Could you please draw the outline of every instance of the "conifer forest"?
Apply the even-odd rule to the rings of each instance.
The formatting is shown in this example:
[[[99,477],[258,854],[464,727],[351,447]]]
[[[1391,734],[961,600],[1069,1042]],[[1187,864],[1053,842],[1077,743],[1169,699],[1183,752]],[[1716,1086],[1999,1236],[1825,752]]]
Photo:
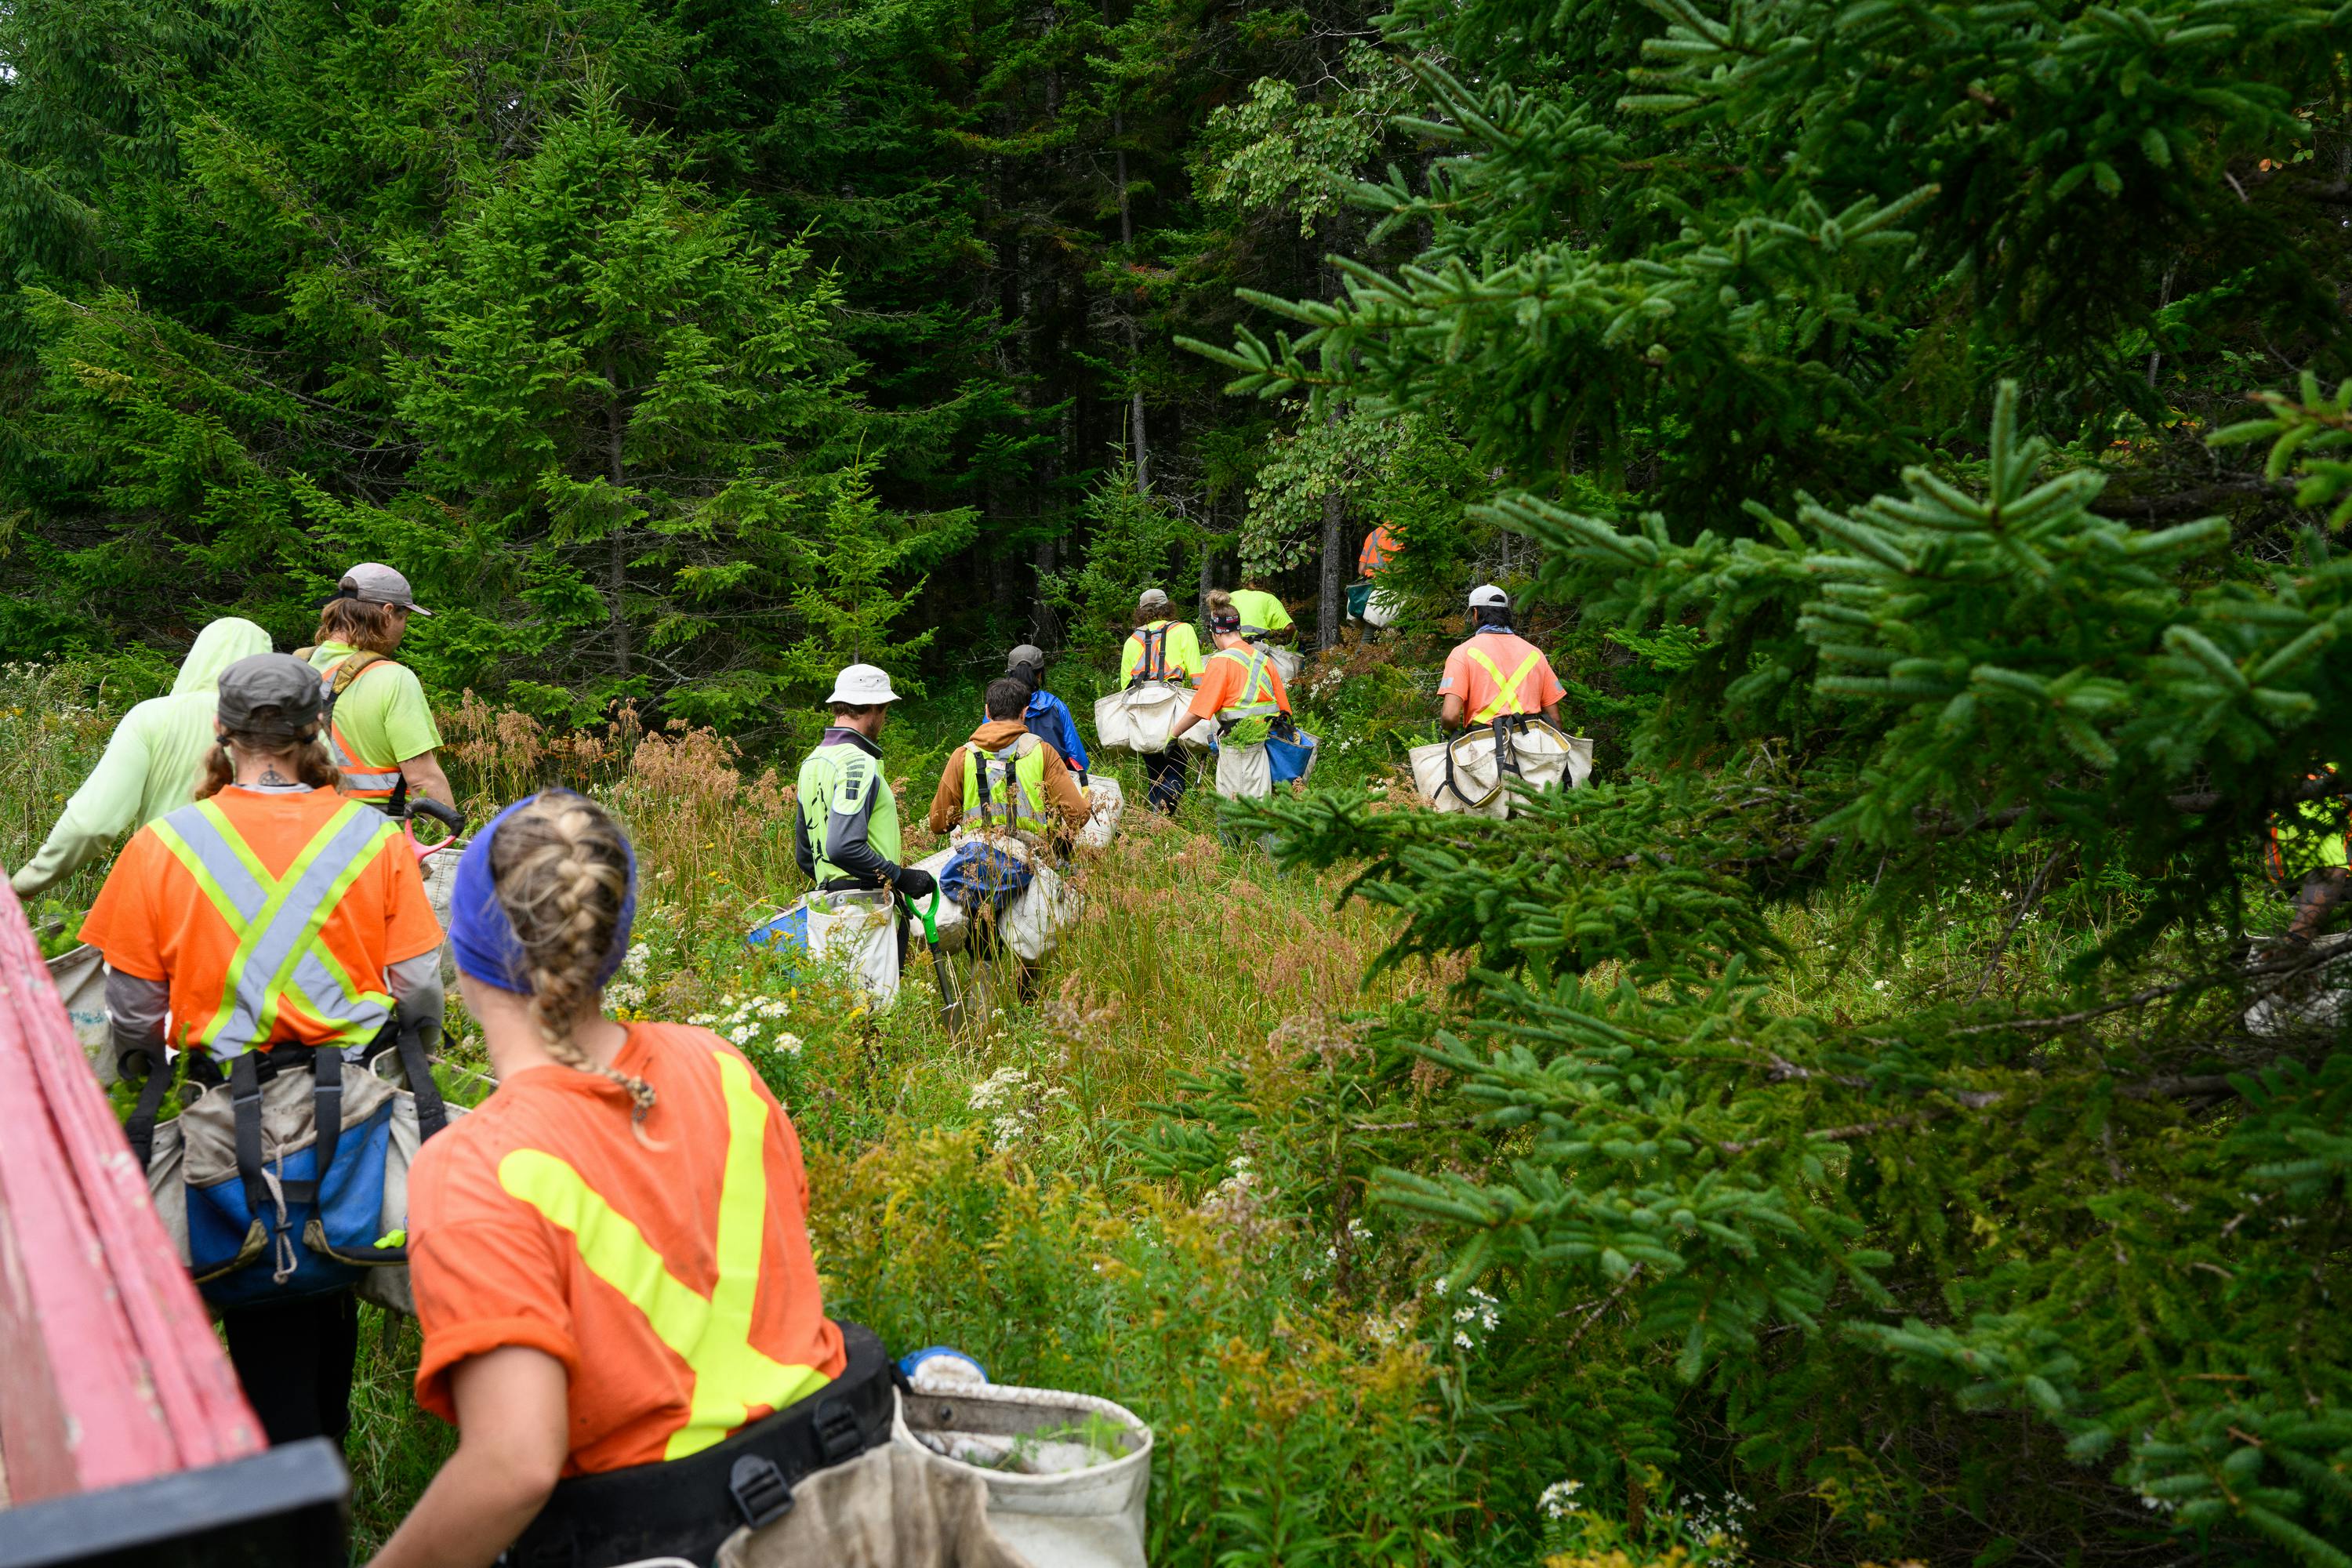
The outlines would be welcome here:
[[[238,614],[294,647],[352,561],[396,563],[436,613],[402,647],[443,713],[453,776],[482,805],[554,776],[591,783],[630,816],[657,891],[633,1005],[748,1028],[804,1141],[827,1303],[906,1344],[961,1343],[1013,1381],[1106,1393],[1154,1423],[1151,1561],[1172,1565],[2352,1564],[2352,947],[2286,937],[2297,879],[2269,865],[2273,824],[2308,812],[2344,826],[2352,749],[2352,9],[2339,0],[5,0],[0,24],[0,860],[20,863],[124,703],[165,689],[198,626]],[[1139,810],[1089,870],[1086,923],[990,1040],[948,1048],[919,1005],[874,1018],[765,994],[741,931],[796,889],[784,794],[840,664],[876,662],[915,695],[883,742],[910,823],[1012,645],[1034,642],[1083,724],[1149,586],[1178,605],[1249,582],[1285,600],[1309,662],[1292,690],[1325,755],[1306,789],[1237,806],[1197,787],[1172,822]],[[1597,743],[1591,782],[1493,821],[1416,808],[1403,755],[1437,733],[1436,673],[1481,583],[1505,585],[1567,687],[1561,722]],[[352,1454],[362,1537],[380,1541],[448,1441],[408,1400],[415,1331],[387,1326]],[[1390,526],[1398,618],[1375,635],[1345,613],[1365,534]]]

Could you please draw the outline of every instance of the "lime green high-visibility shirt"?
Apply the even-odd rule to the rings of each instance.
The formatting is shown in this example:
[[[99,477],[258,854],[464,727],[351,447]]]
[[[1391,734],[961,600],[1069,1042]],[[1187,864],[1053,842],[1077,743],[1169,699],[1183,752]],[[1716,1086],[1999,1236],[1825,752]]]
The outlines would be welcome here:
[[[394,660],[387,668],[367,668],[335,701],[333,727],[351,742],[354,763],[368,771],[390,771],[404,762],[437,751],[442,742],[429,703],[414,671]],[[359,650],[349,645],[331,641],[313,649],[308,658],[313,668],[324,671]]]
[[[1277,632],[1293,626],[1292,618],[1276,595],[1260,590],[1240,589],[1232,592],[1231,597],[1235,613],[1240,616],[1242,633],[1247,637],[1259,632]]]
[[[30,897],[49,888],[108,849],[117,838],[191,802],[207,753],[215,746],[218,676],[232,662],[272,650],[269,634],[250,621],[228,616],[210,623],[200,632],[184,661],[171,693],[134,705],[117,726],[98,764],[64,808],[43,846],[10,879],[19,897]]]

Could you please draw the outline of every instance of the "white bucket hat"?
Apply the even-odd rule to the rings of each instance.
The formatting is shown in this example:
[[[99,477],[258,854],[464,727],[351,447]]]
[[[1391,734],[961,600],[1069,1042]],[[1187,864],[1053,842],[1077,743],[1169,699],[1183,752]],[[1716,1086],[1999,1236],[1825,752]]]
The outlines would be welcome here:
[[[877,667],[866,664],[854,664],[844,668],[838,672],[834,689],[827,700],[827,703],[863,707],[889,703],[898,700],[887,672]]]

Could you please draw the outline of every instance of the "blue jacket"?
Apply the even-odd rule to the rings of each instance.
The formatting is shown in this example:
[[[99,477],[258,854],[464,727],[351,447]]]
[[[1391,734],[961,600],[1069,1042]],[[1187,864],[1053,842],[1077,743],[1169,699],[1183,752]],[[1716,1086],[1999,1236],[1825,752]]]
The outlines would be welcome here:
[[[1069,708],[1060,698],[1042,689],[1032,693],[1024,716],[1029,731],[1056,748],[1073,772],[1083,773],[1088,769],[1088,758]]]

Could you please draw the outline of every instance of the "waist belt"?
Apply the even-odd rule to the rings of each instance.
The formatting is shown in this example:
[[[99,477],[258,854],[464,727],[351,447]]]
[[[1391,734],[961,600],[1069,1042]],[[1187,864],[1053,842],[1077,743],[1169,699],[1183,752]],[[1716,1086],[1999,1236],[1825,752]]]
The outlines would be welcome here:
[[[842,1376],[824,1388],[696,1454],[685,1458],[562,1479],[533,1522],[499,1561],[508,1568],[611,1568],[656,1556],[677,1556],[705,1564],[737,1528],[771,1523],[793,1507],[793,1486],[804,1478],[889,1441],[896,1405],[895,1367],[874,1332],[856,1324],[841,1323],[847,1361]]]

